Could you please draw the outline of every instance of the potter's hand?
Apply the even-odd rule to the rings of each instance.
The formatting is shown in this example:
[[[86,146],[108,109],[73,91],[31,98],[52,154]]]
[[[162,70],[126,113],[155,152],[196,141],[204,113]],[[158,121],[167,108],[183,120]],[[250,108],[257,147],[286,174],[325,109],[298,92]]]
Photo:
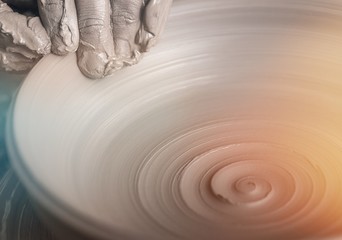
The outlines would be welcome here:
[[[50,40],[38,17],[28,17],[14,12],[4,3],[0,0],[0,70],[23,72],[31,69],[42,56],[50,52]]]
[[[77,51],[78,63],[80,70],[87,76],[91,78],[102,78],[125,66],[134,64],[138,62],[142,53],[148,51],[150,47],[155,44],[165,24],[168,13],[172,0],[38,0],[39,11],[43,24],[47,30],[48,34],[51,38],[52,46],[52,52],[61,55],[73,51],[78,47]]]

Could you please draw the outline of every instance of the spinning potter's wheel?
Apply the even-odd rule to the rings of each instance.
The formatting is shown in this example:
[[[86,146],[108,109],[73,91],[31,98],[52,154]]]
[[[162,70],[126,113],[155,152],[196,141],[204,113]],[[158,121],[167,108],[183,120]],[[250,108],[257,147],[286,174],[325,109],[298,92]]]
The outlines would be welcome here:
[[[224,239],[330,239],[342,236],[342,98],[342,4],[338,1],[261,1],[210,1],[187,0],[175,2],[163,41],[138,65],[119,72],[112,77],[98,81],[87,80],[77,69],[75,55],[64,57],[48,56],[30,73],[19,92],[14,106],[8,139],[14,167],[45,221],[62,234],[79,233],[98,239]]]

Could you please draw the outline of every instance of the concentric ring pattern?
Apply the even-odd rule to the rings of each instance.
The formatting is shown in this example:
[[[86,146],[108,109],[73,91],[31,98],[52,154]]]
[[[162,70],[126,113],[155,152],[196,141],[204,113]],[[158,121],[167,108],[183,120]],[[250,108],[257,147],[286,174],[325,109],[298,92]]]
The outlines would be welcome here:
[[[19,92],[14,113],[14,132],[20,154],[29,174],[64,207],[84,216],[76,220],[81,224],[86,219],[108,230],[107,238],[112,238],[117,233],[149,239],[331,239],[342,235],[342,2],[335,0],[292,1],[270,0],[217,0],[213,1],[195,0],[175,1],[169,23],[161,43],[138,65],[119,72],[110,78],[97,81],[86,80],[77,69],[74,55],[63,58],[48,56],[32,71]],[[38,200],[44,196],[35,195]]]

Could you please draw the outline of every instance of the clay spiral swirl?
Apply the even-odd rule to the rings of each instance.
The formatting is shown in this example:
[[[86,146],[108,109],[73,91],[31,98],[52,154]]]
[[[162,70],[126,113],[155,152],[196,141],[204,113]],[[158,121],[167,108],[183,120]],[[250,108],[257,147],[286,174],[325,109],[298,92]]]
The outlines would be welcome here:
[[[86,80],[77,70],[75,56],[63,58],[49,56],[34,69],[22,87],[17,100],[14,117],[15,134],[20,151],[29,170],[41,185],[64,204],[101,225],[120,233],[151,239],[326,239],[342,235],[342,67],[342,5],[340,1],[271,1],[185,0],[175,2],[167,29],[161,44],[138,65],[120,72],[111,78],[98,81]]]

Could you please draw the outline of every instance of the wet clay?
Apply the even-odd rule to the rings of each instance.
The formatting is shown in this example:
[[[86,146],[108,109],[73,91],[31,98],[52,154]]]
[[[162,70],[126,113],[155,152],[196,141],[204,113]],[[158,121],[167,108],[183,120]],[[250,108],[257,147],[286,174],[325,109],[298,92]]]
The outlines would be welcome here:
[[[31,69],[41,57],[49,53],[51,45],[50,40],[38,17],[28,17],[14,12],[4,3],[0,1],[0,63],[1,61],[0,67],[7,71],[26,71]]]
[[[52,55],[47,56],[30,72],[18,94],[13,116],[13,134],[18,151],[23,159],[14,158],[13,163],[23,162],[25,167],[16,164],[29,192],[35,193],[36,200],[49,207],[54,216],[71,225],[75,224],[85,234],[93,234],[95,239],[190,240],[266,240],[342,239],[342,81],[342,0],[290,1],[258,0],[181,0],[174,3],[163,40],[139,64],[100,81],[91,81],[80,72],[76,63],[77,54],[70,54],[63,58]],[[149,30],[158,29],[152,20]],[[104,14],[101,21],[109,21],[109,16]],[[93,29],[99,23],[92,18]],[[94,8],[99,6],[88,1]],[[32,176],[36,179],[29,184]],[[115,54],[115,37],[113,33]]]
[[[70,1],[59,1],[49,4],[48,1],[38,0],[40,14],[43,23],[52,41],[52,52],[61,55],[74,51],[78,48],[77,54],[78,58],[78,65],[83,74],[91,78],[103,78],[126,66],[130,66],[137,63],[141,58],[143,53],[149,50],[156,42],[163,29],[167,19],[172,0],[160,1],[149,1],[146,3],[142,0],[127,1],[123,0],[101,1],[88,1],[84,0]]]
[[[46,30],[48,34],[51,39],[52,45],[52,52],[59,55],[63,55],[72,52],[76,51],[79,43],[79,35],[77,19],[76,13],[75,2],[73,1],[67,1],[63,0],[55,1],[38,0],[39,12],[40,17]]]
[[[101,1],[95,1],[91,2],[84,0],[78,0],[76,3],[80,33],[80,43],[79,50],[77,51],[79,67],[84,74],[91,78],[101,78],[105,76],[110,75],[121,68],[135,64],[141,59],[143,53],[156,43],[165,25],[171,5],[172,0],[158,1],[149,1],[145,5],[145,1],[141,0],[127,1],[123,0]]]
[[[143,53],[149,50],[156,42],[161,34],[167,19],[172,0],[158,1],[148,1],[146,4],[144,0],[124,1],[125,0],[100,1],[89,1],[85,0],[67,1],[60,0],[51,2],[44,0],[38,0],[38,7],[41,20],[51,40],[51,50],[54,54],[63,55],[77,50],[78,61],[78,65],[83,74],[90,78],[103,78],[124,67],[136,64],[141,58]],[[13,54],[7,54],[7,62],[3,64],[6,69],[27,69],[31,67],[36,63],[36,58],[29,62],[22,63],[13,59]],[[6,6],[6,9],[11,12],[11,19],[16,18],[25,20],[27,17],[14,13]],[[13,32],[18,31],[18,26],[10,25],[7,22],[5,28]],[[22,39],[30,40],[33,37],[29,35],[25,31],[21,31]],[[3,47],[8,47],[8,41],[2,40]],[[36,42],[41,42],[41,36],[37,35]],[[22,2],[10,1],[14,4],[18,4]],[[6,14],[2,14],[0,18],[6,18]],[[15,42],[12,42],[12,48],[16,47]],[[20,51],[19,43],[17,49],[12,51]],[[39,19],[33,17],[34,21],[39,22]],[[45,33],[41,33],[46,38]]]

